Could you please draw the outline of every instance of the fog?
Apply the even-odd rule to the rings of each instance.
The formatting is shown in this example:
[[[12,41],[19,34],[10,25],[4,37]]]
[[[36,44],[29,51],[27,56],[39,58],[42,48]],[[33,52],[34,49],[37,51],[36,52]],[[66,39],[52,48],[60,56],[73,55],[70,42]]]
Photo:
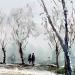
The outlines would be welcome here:
[[[9,18],[10,14],[11,11],[16,8],[24,8],[26,4],[29,4],[32,10],[33,16],[33,20],[36,25],[36,26],[38,29],[38,33],[39,33],[41,34],[35,37],[31,35],[28,36],[30,37],[26,40],[28,40],[28,44],[27,44],[26,48],[23,49],[24,57],[25,64],[26,63],[28,63],[27,59],[29,54],[31,53],[35,53],[36,60],[36,64],[46,64],[55,63],[55,51],[54,53],[55,49],[50,48],[48,44],[49,40],[47,40],[47,36],[46,36],[43,34],[45,30],[44,30],[43,26],[39,26],[41,25],[41,17],[39,17],[39,15],[42,10],[42,8],[40,6],[40,1],[38,0],[0,0],[0,8],[2,11],[3,12],[8,16],[5,16]],[[7,45],[6,50],[6,57],[7,57],[6,61],[7,63],[11,63],[12,61],[11,62],[10,57],[14,56],[15,58],[15,59],[13,63],[21,63],[21,61],[17,45],[16,45],[15,41],[11,40],[10,44]],[[71,52],[70,56],[71,58],[71,63],[73,63],[74,65],[75,61],[74,63],[75,59],[75,52],[74,54],[75,47],[75,43],[71,49],[70,48]],[[59,60],[60,65],[64,65],[64,55],[63,50],[61,50]],[[6,24],[5,29],[6,33],[7,32],[10,37],[11,37],[9,32],[10,30],[10,28],[9,28],[7,23],[4,24]],[[0,61],[2,61],[3,57],[2,51],[1,50],[1,46],[0,49]],[[47,4],[49,4],[48,2]]]

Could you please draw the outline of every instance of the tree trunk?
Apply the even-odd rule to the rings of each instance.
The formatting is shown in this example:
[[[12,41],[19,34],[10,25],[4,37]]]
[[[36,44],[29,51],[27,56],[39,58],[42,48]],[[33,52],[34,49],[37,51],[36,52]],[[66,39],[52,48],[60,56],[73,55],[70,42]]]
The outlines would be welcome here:
[[[4,54],[3,61],[4,65],[6,62],[6,53],[5,48],[2,48],[3,54]]]
[[[67,75],[67,67],[66,58],[65,60],[65,68],[64,66],[65,71],[65,75]]]
[[[65,0],[62,0],[62,4],[64,13],[65,23],[65,45],[64,49],[65,55],[65,61],[66,65],[65,63],[66,66],[65,66],[67,70],[67,75],[71,75],[71,71],[70,60],[68,53],[69,52],[68,47],[68,29],[67,16],[67,12],[65,2]]]
[[[57,68],[59,68],[58,57],[59,56],[58,47],[56,43],[56,62]]]
[[[66,48],[65,53],[65,75],[71,75],[72,70],[71,72],[71,70],[70,61],[68,53],[68,50]]]
[[[19,51],[22,63],[23,64],[24,64],[24,60],[23,56],[22,45],[23,44],[19,43]]]

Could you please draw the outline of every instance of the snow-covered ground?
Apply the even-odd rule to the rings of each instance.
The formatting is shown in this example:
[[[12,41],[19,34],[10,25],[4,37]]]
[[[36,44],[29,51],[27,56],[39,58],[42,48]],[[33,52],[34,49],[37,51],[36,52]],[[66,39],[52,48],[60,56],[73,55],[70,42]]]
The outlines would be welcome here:
[[[0,68],[0,75],[55,75],[57,74],[47,71],[41,71],[35,70],[31,70],[23,69],[25,70],[20,70],[16,68],[14,69],[10,69]]]
[[[16,68],[5,68],[5,65],[4,67],[0,67],[0,75],[57,75],[54,73],[49,71],[43,70],[38,70],[34,67],[32,67],[28,69],[29,68],[25,69],[27,68],[21,68],[23,67],[19,68],[15,67]]]

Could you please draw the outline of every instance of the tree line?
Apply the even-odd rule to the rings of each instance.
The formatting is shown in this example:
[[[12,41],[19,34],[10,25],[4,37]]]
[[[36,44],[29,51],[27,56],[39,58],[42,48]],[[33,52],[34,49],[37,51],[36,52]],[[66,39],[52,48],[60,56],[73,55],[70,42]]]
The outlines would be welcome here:
[[[70,12],[69,11],[67,6],[67,2],[64,0],[53,0],[49,1],[52,2],[49,4],[53,3],[53,5],[49,5],[51,6],[49,8],[45,1],[46,0],[38,0],[40,1],[39,6],[40,4],[40,8],[41,6],[43,10],[39,15],[41,17],[42,21],[41,25],[43,25],[45,30],[44,35],[48,35],[48,39],[49,41],[48,46],[49,44],[50,48],[55,48],[56,56],[56,64],[58,69],[59,67],[59,60],[58,62],[60,50],[62,49],[64,53],[65,63],[65,75],[71,75],[72,73],[71,66],[70,61],[71,63],[69,55],[70,51],[71,48],[74,43],[75,37],[75,29],[74,31],[75,17],[74,18],[75,11],[73,5],[73,1],[68,0],[72,5],[71,9],[73,10]],[[13,11],[12,12],[9,18],[7,18],[7,23],[11,29],[10,33],[13,40],[15,40],[16,45],[17,43],[18,48],[18,52],[19,52],[22,64],[26,63],[24,61],[23,48],[26,48],[26,46],[28,42],[29,35],[33,35],[35,37],[36,34],[37,36],[38,36],[35,23],[33,22],[32,17],[32,11],[31,6],[30,8],[27,4],[26,8],[20,8]],[[3,63],[6,63],[6,47],[8,43],[8,40],[11,39],[6,36],[8,36],[8,32],[6,32],[4,26],[5,28],[5,26],[4,22],[5,18],[0,12],[0,38],[1,48],[3,52],[4,57],[3,58]],[[68,13],[71,13],[70,16]],[[35,34],[34,33],[35,31],[37,33]],[[51,10],[52,13],[50,13]],[[24,43],[24,47],[23,45]],[[49,10],[50,8],[50,11]]]

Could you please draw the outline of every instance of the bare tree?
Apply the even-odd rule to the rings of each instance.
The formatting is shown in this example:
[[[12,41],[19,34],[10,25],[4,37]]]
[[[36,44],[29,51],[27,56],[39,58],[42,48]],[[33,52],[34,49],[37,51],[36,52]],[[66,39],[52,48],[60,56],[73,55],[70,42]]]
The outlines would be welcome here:
[[[23,65],[24,63],[23,50],[24,47],[23,44],[25,45],[25,48],[28,42],[27,41],[27,37],[28,39],[30,32],[31,34],[31,29],[33,28],[32,24],[33,26],[32,17],[32,13],[30,8],[27,4],[27,7],[24,9],[20,8],[22,9],[16,9],[16,12],[15,10],[13,14],[12,15],[13,20],[12,18],[13,22],[13,26],[12,24],[13,31],[13,35],[12,33],[14,39],[16,42],[19,48],[20,57]]]
[[[1,38],[0,36],[0,41],[3,53],[4,57],[3,58],[3,62],[5,65],[6,61],[6,49],[7,43],[7,39],[5,31],[1,31],[0,34]]]
[[[61,0],[61,4],[63,9],[64,23],[65,21],[64,25],[65,29],[64,27],[65,31],[64,35],[65,34],[64,40],[63,40],[56,29],[52,20],[49,14],[47,9],[43,0],[41,0],[43,7],[44,11],[46,14],[47,19],[52,28],[56,35],[59,41],[62,48],[64,52],[66,64],[66,67],[67,75],[71,75],[71,68],[70,63],[69,52],[69,48],[68,44],[69,46],[68,42],[69,38],[68,29],[68,23],[67,14],[67,10],[65,2],[65,0]]]
[[[6,32],[4,30],[4,23],[3,22],[5,18],[5,15],[1,13],[3,12],[0,12],[0,42],[2,50],[4,57],[3,58],[3,62],[5,65],[6,61],[6,47],[7,43],[6,40],[7,40],[6,36]]]
[[[48,37],[47,37],[49,41],[48,43],[51,49],[54,48],[55,48],[56,56],[56,65],[58,69],[59,67],[59,59],[58,61],[59,57],[59,54],[61,49],[60,44],[56,36],[51,28],[49,29],[46,18],[45,21],[44,27],[46,30],[47,31],[43,34],[47,35],[48,33]],[[59,34],[61,30],[61,29],[60,27]]]

